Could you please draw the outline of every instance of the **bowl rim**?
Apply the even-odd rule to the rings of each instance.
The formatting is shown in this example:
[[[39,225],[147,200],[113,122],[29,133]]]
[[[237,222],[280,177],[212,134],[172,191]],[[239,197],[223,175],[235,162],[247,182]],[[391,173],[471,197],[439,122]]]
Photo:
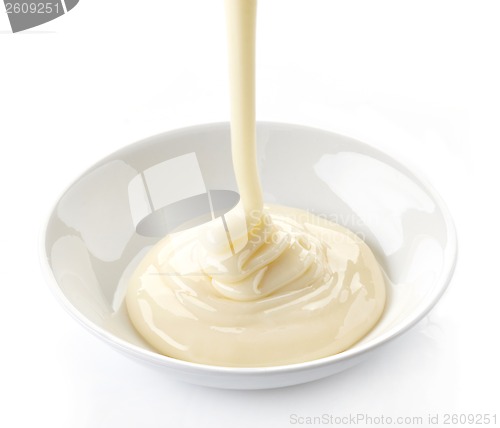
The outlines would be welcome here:
[[[83,177],[96,167],[121,151],[161,138],[171,138],[177,135],[210,130],[229,126],[229,122],[213,122],[179,128],[155,134],[124,146],[101,159],[81,173],[68,185],[60,193],[42,224],[39,240],[39,252],[41,268],[49,288],[64,309],[82,326],[108,344],[130,355],[158,366],[166,367],[180,371],[188,371],[192,373],[229,374],[252,376],[261,374],[308,371],[332,365],[356,358],[371,352],[406,332],[426,316],[439,300],[446,290],[453,276],[457,261],[458,247],[456,228],[452,217],[444,201],[435,189],[421,173],[410,169],[391,154],[356,139],[339,133],[310,126],[270,121],[257,121],[257,127],[264,126],[279,128],[295,129],[307,132],[319,132],[349,140],[369,149],[373,152],[396,164],[429,194],[443,215],[447,234],[447,250],[444,257],[442,273],[435,281],[439,286],[434,287],[422,303],[422,309],[397,324],[388,331],[364,344],[350,348],[340,353],[314,360],[284,365],[251,367],[237,367],[210,365],[186,361],[167,356],[142,348],[116,336],[89,320],[66,298],[55,278],[49,263],[49,257],[46,250],[46,236],[50,219],[62,197]]]

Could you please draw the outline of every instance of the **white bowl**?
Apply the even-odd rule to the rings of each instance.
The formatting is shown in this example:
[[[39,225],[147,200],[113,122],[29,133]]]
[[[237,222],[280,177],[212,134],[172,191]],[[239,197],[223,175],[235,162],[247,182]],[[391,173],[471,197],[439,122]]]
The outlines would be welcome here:
[[[388,300],[382,319],[367,336],[347,351],[325,358],[292,365],[264,368],[231,368],[190,363],[160,355],[144,342],[132,326],[122,303],[129,275],[145,252],[167,231],[179,221],[199,214],[200,204],[191,204],[199,193],[209,190],[219,192],[222,211],[233,204],[237,189],[231,164],[229,123],[197,126],[165,133],[128,146],[99,162],[78,178],[63,194],[53,209],[47,224],[42,251],[51,287],[68,312],[91,332],[124,354],[178,379],[197,384],[222,388],[253,389],[280,387],[312,381],[340,372],[356,364],[411,327],[426,315],[443,293],[452,276],[456,259],[457,243],[453,222],[441,199],[427,183],[389,156],[367,145],[343,136],[320,130],[288,124],[257,123],[258,160],[266,202],[306,209],[335,220],[362,236],[375,253],[387,276]]]

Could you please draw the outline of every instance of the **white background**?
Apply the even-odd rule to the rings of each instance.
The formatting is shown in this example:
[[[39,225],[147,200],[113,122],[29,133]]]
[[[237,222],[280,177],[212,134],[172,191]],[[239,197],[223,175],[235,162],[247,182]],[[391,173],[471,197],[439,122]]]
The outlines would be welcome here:
[[[425,320],[366,363],[339,375],[312,384],[271,391],[238,392],[209,389],[157,378],[153,372],[121,356],[78,326],[55,301],[42,277],[38,251],[43,222],[58,195],[78,174],[104,156],[142,137],[182,126],[229,119],[223,0],[81,0],[77,7],[59,19],[29,31],[12,35],[2,4],[0,16],[0,229],[0,338],[0,427],[256,427],[289,427],[291,414],[311,416],[365,412],[374,415],[425,415],[431,412],[496,413],[500,424],[498,339],[500,288],[499,228],[500,58],[500,5],[498,1],[392,0],[260,0],[258,23],[258,119],[306,124],[348,134],[387,151],[423,172],[443,196],[455,219],[459,237],[459,258],[456,273],[444,298]]]

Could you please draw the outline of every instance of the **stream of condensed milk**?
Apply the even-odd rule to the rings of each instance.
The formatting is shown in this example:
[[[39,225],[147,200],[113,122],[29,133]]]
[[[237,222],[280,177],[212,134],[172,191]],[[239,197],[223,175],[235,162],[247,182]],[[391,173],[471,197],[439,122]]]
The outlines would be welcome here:
[[[228,30],[231,98],[231,133],[233,164],[241,199],[236,207],[224,215],[225,224],[218,218],[199,226],[168,235],[155,245],[140,263],[131,278],[126,298],[128,313],[134,326],[147,342],[164,355],[191,362],[230,367],[258,367],[291,364],[317,359],[344,351],[365,336],[379,320],[385,304],[385,285],[381,270],[371,250],[358,236],[341,226],[302,210],[274,205],[264,205],[256,161],[255,124],[255,38],[256,0],[225,0]]]

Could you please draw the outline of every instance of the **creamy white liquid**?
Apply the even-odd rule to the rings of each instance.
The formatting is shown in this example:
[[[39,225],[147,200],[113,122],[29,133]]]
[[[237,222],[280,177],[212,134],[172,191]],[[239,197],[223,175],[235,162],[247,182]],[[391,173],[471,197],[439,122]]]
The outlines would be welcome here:
[[[248,218],[253,226],[253,220],[258,219],[263,207],[262,192],[257,168],[255,118],[255,64],[256,0],[225,0],[228,39],[229,69],[231,104],[231,133],[233,165],[243,207]]]
[[[385,285],[379,265],[367,245],[353,233],[336,224],[301,210],[278,206],[264,206],[256,162],[255,125],[255,30],[256,0],[226,0],[229,47],[231,94],[231,130],[233,163],[241,198],[237,206],[224,216],[225,228],[220,219],[165,237],[148,253],[131,278],[126,300],[130,318],[138,331],[155,349],[168,356],[188,361],[215,365],[249,367],[289,364],[320,358],[343,351],[363,337],[378,321],[385,303]]]

